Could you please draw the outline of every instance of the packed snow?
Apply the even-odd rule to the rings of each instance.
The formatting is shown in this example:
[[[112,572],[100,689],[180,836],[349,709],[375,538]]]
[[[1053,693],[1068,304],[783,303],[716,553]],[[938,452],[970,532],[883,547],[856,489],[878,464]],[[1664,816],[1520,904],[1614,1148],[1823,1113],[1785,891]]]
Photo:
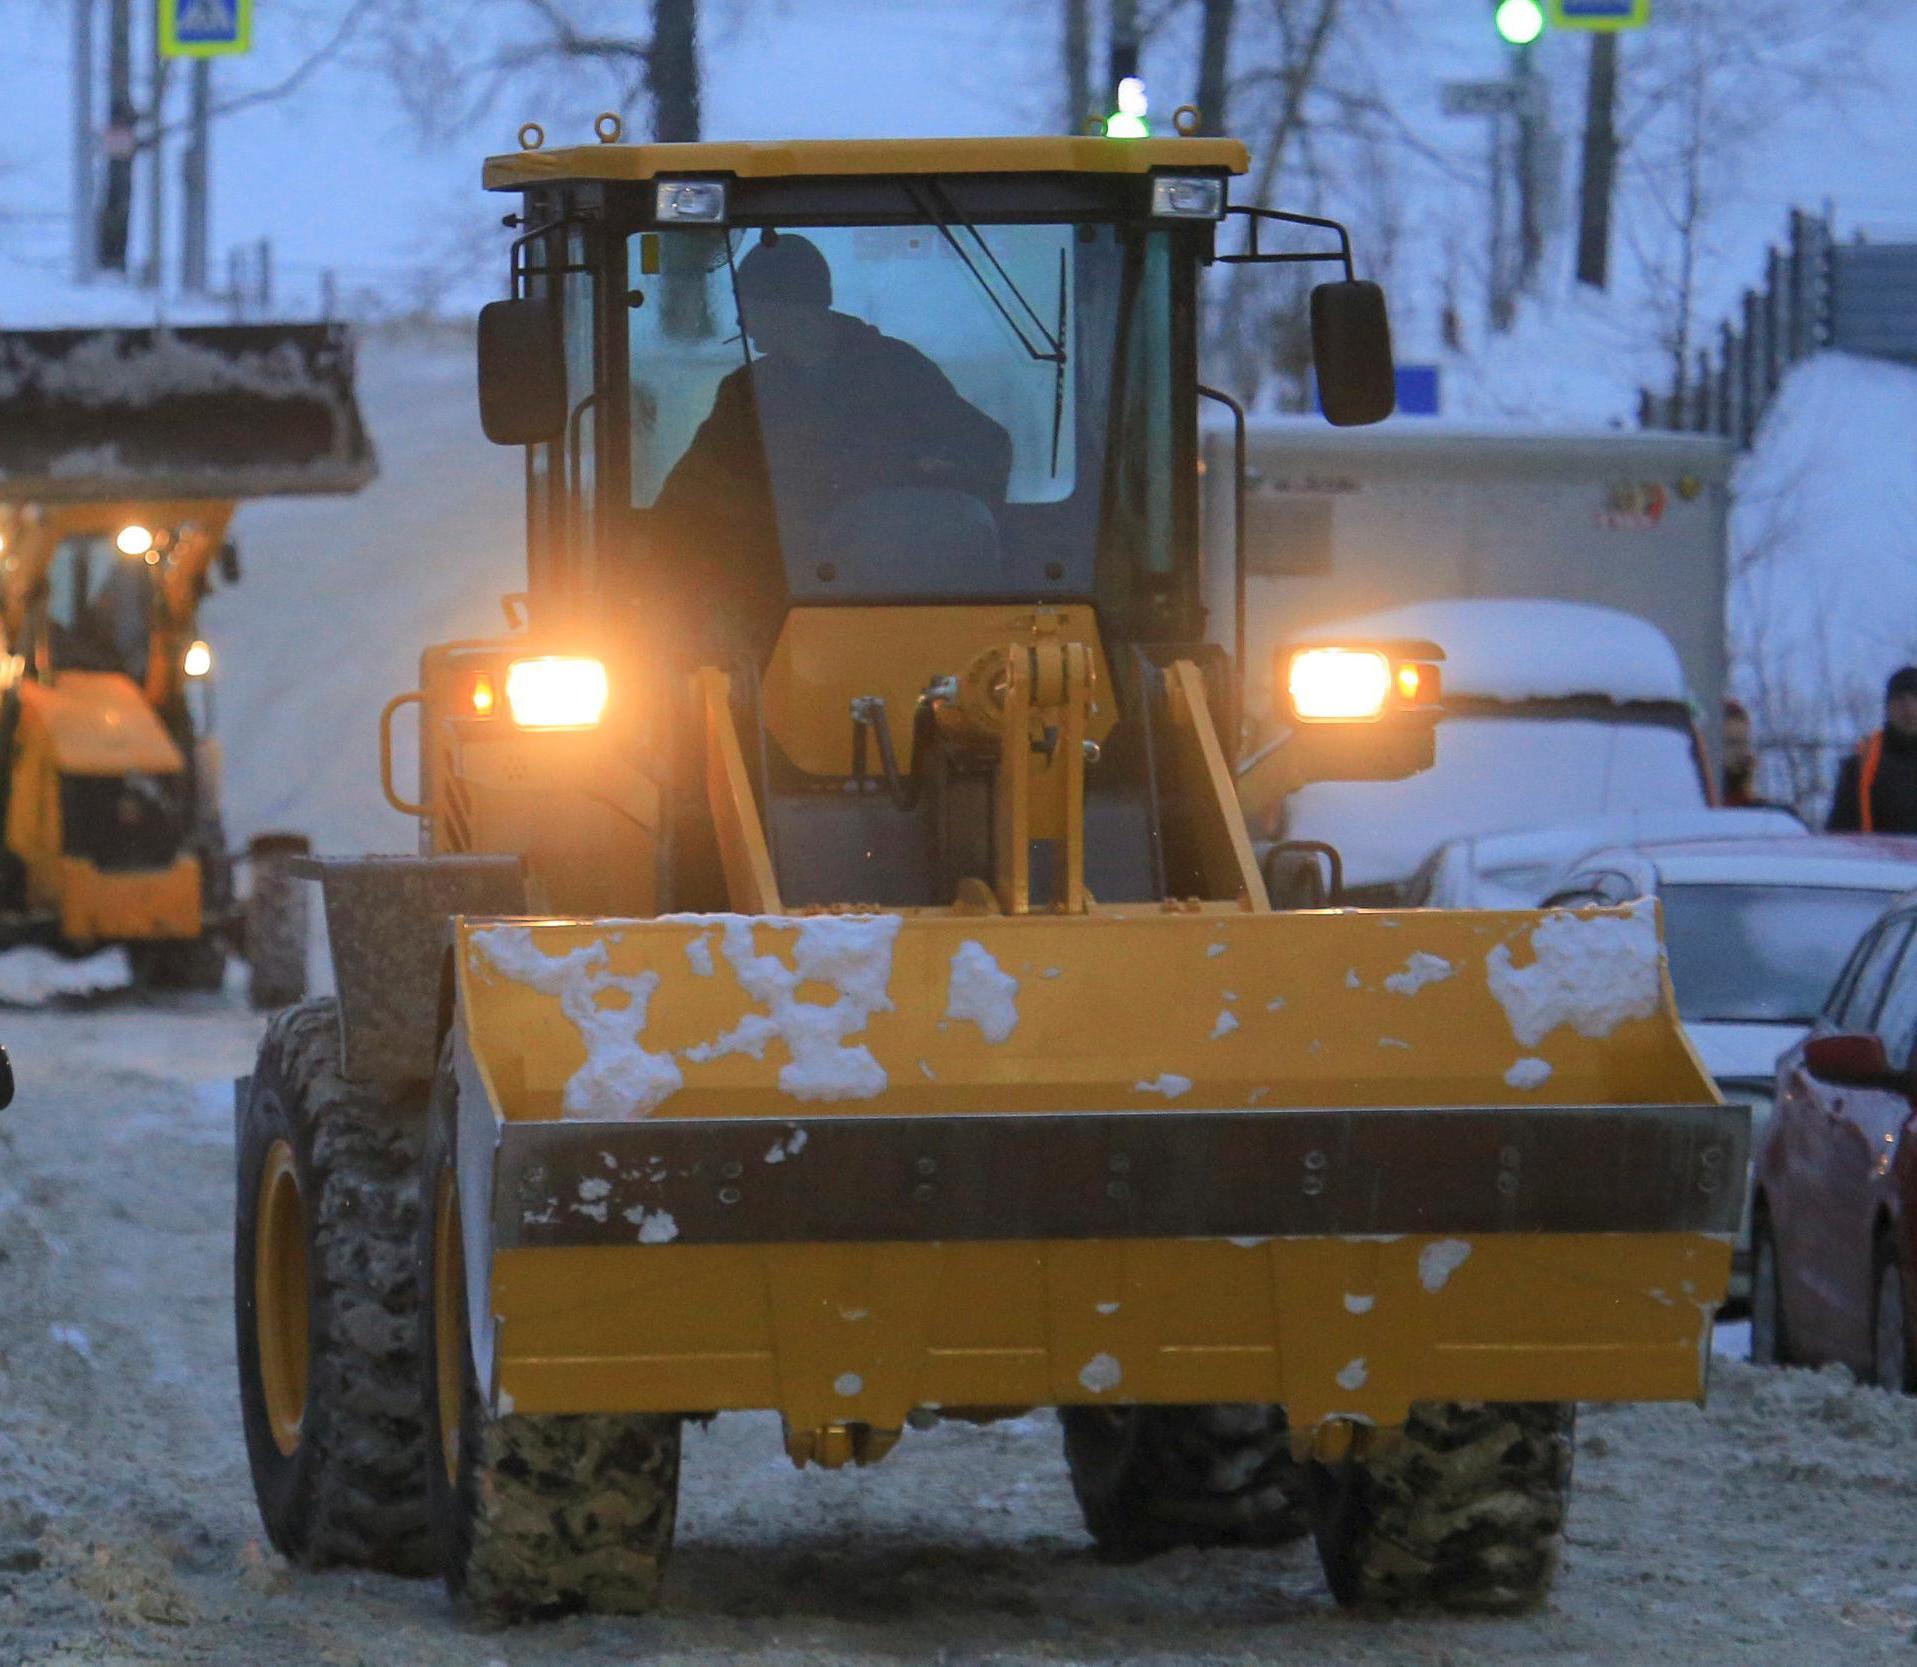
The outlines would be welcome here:
[[[1000,967],[995,957],[978,940],[966,940],[951,956],[946,1019],[976,1024],[987,1043],[1000,1044],[1009,1039],[1020,1019],[1017,1003],[1018,979]]]
[[[1528,934],[1530,963],[1518,967],[1508,942],[1494,946],[1486,958],[1488,984],[1505,1011],[1516,1040],[1530,1049],[1563,1024],[1585,1037],[1603,1039],[1628,1020],[1648,1018],[1656,1011],[1662,994],[1662,955],[1658,939],[1655,903],[1643,899],[1620,914],[1583,915],[1556,910]]]
[[[1385,978],[1384,983],[1388,990],[1401,995],[1410,996],[1430,984],[1446,980],[1454,976],[1455,969],[1452,963],[1442,957],[1420,950],[1411,954],[1404,969]]]
[[[1465,1241],[1449,1238],[1429,1243],[1419,1252],[1418,1265],[1420,1283],[1427,1292],[1434,1294],[1442,1290],[1456,1272],[1471,1256],[1474,1248]]]

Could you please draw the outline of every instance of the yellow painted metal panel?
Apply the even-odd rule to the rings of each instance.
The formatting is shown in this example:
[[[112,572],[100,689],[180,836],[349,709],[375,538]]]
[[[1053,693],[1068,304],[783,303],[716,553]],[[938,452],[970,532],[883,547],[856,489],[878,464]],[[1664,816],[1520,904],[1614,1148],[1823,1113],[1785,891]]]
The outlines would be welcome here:
[[[649,1109],[664,1117],[1100,1111],[1308,1107],[1715,1104],[1718,1097],[1683,1038],[1666,980],[1652,968],[1646,1004],[1597,1024],[1558,1023],[1534,1043],[1522,1041],[1492,979],[1532,967],[1547,919],[1558,954],[1579,955],[1577,934],[1625,931],[1629,917],[1612,910],[1546,917],[1534,912],[1193,912],[1143,905],[1076,916],[905,915],[891,949],[885,1007],[842,1036],[842,1047],[867,1049],[885,1074],[884,1091],[869,1099],[799,1102],[779,1086],[788,1044],[774,1036],[759,1053],[705,1049],[765,1009],[746,993],[726,956],[727,922],[709,919],[532,923],[530,945],[555,960],[583,951],[562,979],[581,1015],[625,1005],[614,979],[657,978],[647,1002],[630,1006],[625,1040],[676,1061],[684,1083]],[[558,985],[544,991],[500,973],[483,945],[488,923],[459,924],[461,1003],[476,1056],[506,1119],[556,1119],[567,1085],[587,1067],[586,1040]],[[976,1023],[948,1018],[954,957],[967,942],[980,943],[1016,981],[1016,1025],[1002,1042],[990,1042]],[[790,962],[800,921],[733,922],[755,953]],[[1516,1087],[1506,1076],[1520,1058],[1542,1060],[1549,1074]],[[839,991],[816,983],[795,992],[801,1004],[831,1006]]]
[[[729,174],[740,178],[997,173],[1143,174],[1159,169],[1248,171],[1246,146],[1234,139],[1176,138],[1124,140],[1097,137],[1041,136],[935,139],[885,139],[574,146],[496,155],[485,159],[482,184],[489,190],[515,190],[558,181],[641,181],[676,174]]]
[[[500,1318],[500,1387],[520,1412],[779,1410],[799,1430],[850,1421],[897,1429],[912,1408],[1247,1400],[1285,1403],[1300,1428],[1338,1417],[1396,1425],[1414,1400],[1683,1400],[1701,1397],[1711,1323],[1729,1278],[1729,1244],[1696,1234],[1487,1235],[1467,1241],[1428,1238],[1120,1241],[509,1250],[494,1257],[492,1303]]]
[[[52,684],[27,681],[19,685],[24,728],[41,728],[48,738],[50,766],[66,775],[119,776],[130,773],[175,774],[184,769],[184,757],[137,685],[120,673],[67,670]]]
[[[1110,673],[1091,608],[1073,605],[1050,609],[1022,606],[942,606],[802,607],[789,611],[764,676],[762,706],[768,731],[799,769],[815,775],[845,776],[851,769],[852,731],[848,716],[851,700],[861,696],[882,696],[901,770],[911,769],[915,701],[934,675],[958,676],[983,652],[1042,641],[1085,643],[1092,652],[1092,702],[1086,729],[1090,738],[1103,743],[1116,721]]]
[[[58,899],[62,934],[69,942],[86,943],[107,940],[185,939],[198,935],[202,922],[202,876],[196,859],[182,856],[169,869],[153,872],[103,872],[84,859],[63,857],[58,860]]]

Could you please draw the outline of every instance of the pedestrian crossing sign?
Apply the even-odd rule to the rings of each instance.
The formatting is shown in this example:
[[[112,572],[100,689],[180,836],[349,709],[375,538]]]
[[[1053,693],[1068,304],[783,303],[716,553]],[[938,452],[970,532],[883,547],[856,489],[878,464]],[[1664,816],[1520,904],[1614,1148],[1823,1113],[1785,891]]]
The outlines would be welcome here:
[[[163,56],[174,58],[206,58],[247,53],[251,44],[252,0],[157,0],[160,50]]]
[[[1608,32],[1636,29],[1646,25],[1650,20],[1651,0],[1548,0],[1548,21],[1557,29]]]

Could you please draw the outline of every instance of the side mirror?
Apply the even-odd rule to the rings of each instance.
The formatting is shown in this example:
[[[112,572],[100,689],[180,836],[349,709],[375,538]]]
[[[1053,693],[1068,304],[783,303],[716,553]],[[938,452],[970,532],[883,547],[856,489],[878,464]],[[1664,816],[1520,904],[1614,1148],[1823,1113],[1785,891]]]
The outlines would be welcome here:
[[[1902,1090],[1911,1086],[1905,1074],[1892,1071],[1881,1039],[1873,1034],[1815,1036],[1805,1044],[1803,1063],[1808,1074],[1820,1081],[1831,1085],[1870,1089]]]
[[[224,583],[229,586],[237,584],[241,577],[241,563],[237,546],[233,541],[229,540],[222,544],[218,559],[219,570]]]
[[[544,299],[525,298],[490,302],[481,309],[478,321],[478,392],[482,428],[488,440],[501,445],[530,445],[552,440],[564,432],[567,416],[564,350],[558,308]]]
[[[1396,382],[1385,296],[1377,283],[1347,280],[1316,285],[1310,295],[1310,313],[1314,364],[1323,412],[1333,426],[1360,426],[1376,423],[1391,415],[1396,405]]]

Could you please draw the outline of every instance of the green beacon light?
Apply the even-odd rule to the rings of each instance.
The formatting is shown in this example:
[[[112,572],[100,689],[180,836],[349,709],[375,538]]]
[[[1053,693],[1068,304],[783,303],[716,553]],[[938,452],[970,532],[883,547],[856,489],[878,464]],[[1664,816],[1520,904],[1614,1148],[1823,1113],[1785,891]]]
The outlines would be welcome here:
[[[1142,138],[1150,136],[1150,128],[1146,119],[1148,102],[1143,80],[1135,76],[1128,76],[1119,81],[1116,91],[1116,111],[1106,119],[1105,136],[1119,138]]]
[[[1525,46],[1535,43],[1544,31],[1545,15],[1539,0],[1498,0],[1494,16],[1495,26],[1500,36],[1512,45]]]

